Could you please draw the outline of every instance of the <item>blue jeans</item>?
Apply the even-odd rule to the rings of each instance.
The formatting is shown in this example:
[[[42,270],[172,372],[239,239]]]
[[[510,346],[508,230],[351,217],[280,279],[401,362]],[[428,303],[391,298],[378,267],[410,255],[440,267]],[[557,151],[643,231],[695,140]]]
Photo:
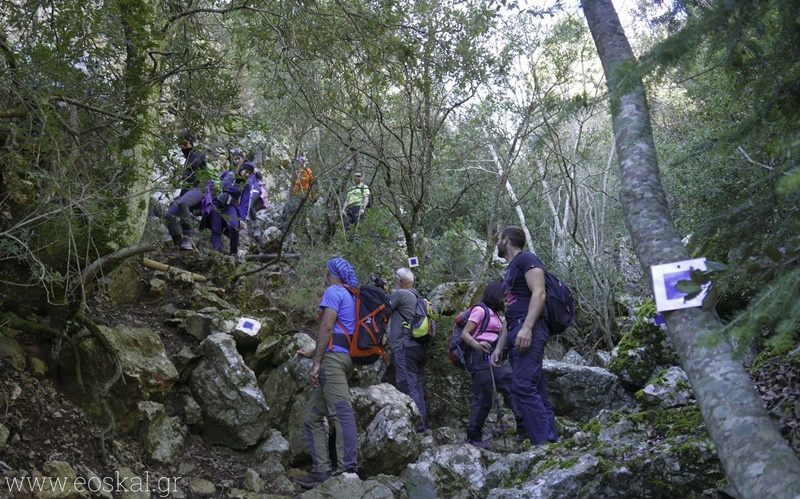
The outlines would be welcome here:
[[[549,333],[544,320],[540,319],[533,327],[531,347],[522,353],[513,344],[522,324],[517,325],[508,335],[507,341],[511,348],[509,356],[513,370],[512,379],[512,391],[523,417],[523,421],[532,445],[539,445],[549,441],[556,442],[558,438],[554,412],[549,397],[543,373],[543,358],[544,348],[549,338]]]

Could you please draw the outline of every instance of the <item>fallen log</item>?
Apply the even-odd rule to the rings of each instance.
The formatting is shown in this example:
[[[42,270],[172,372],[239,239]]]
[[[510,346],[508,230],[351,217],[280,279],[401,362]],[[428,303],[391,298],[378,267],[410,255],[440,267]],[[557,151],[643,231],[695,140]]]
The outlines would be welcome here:
[[[192,276],[195,282],[205,282],[208,280],[205,276],[198,274],[182,269],[175,267],[170,266],[163,263],[152,260],[147,258],[143,258],[142,262],[144,266],[153,269],[162,271],[167,272],[172,270],[188,274]]]

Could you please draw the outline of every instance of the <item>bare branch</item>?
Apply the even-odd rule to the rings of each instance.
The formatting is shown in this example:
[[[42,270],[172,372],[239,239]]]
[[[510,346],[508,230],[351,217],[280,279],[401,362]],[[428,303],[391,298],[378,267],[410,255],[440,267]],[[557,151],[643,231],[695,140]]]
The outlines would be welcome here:
[[[744,149],[740,146],[738,146],[737,149],[745,158],[750,163],[768,170],[772,171],[776,170],[770,166],[756,161],[752,159]],[[784,175],[788,174],[785,172],[780,172]]]

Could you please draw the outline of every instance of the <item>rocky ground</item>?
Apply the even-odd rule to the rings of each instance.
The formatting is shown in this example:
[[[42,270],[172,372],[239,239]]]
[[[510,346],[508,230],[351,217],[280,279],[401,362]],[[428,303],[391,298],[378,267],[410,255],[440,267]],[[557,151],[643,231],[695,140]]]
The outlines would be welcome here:
[[[80,408],[65,398],[52,381],[37,378],[28,373],[20,373],[0,361],[0,421],[8,430],[7,442],[0,452],[0,497],[9,496],[8,481],[15,478],[34,477],[56,460],[69,463],[78,476],[110,476],[121,467],[128,468],[141,477],[151,473],[153,480],[181,476],[185,497],[265,497],[264,493],[286,496],[298,496],[301,491],[270,480],[254,487],[252,475],[248,475],[248,455],[225,447],[209,445],[198,435],[190,435],[181,463],[173,469],[156,469],[144,463],[144,453],[135,435],[115,435],[88,418]],[[759,362],[751,374],[755,386],[783,434],[800,454],[800,348],[791,354]],[[122,324],[148,328],[159,333],[168,356],[174,357],[183,345],[196,340],[167,325],[168,314],[162,301],[123,306],[113,304],[100,293],[92,305],[91,318],[99,323],[110,325]],[[44,351],[51,347],[47,344],[35,346]],[[438,421],[431,421],[431,427],[441,426]],[[297,470],[289,470],[288,474],[303,473]],[[254,489],[261,489],[262,494],[255,494]],[[27,493],[14,497],[29,497]],[[155,491],[151,497],[160,497]]]
[[[0,452],[0,497],[30,497],[29,493],[11,494],[7,482],[15,478],[36,477],[51,461],[62,461],[71,465],[78,476],[110,477],[120,467],[127,467],[140,477],[150,475],[151,481],[181,476],[185,497],[246,497],[231,489],[247,490],[255,487],[246,483],[249,456],[226,447],[207,444],[199,435],[192,434],[187,441],[184,458],[176,469],[156,469],[145,463],[143,450],[135,435],[109,434],[107,429],[87,417],[83,410],[63,395],[51,379],[38,379],[29,373],[18,373],[7,363],[0,362],[0,422],[10,431],[7,442]],[[96,299],[90,315],[98,324],[146,327],[159,333],[169,358],[173,358],[185,344],[197,341],[164,324],[169,317],[158,302],[121,306],[113,304],[101,296]],[[299,495],[300,490],[287,490],[286,483],[279,487],[267,481],[261,491],[289,497]],[[41,351],[53,346],[40,344],[35,347]],[[151,497],[160,497],[154,491]],[[193,486],[186,486],[193,479]]]

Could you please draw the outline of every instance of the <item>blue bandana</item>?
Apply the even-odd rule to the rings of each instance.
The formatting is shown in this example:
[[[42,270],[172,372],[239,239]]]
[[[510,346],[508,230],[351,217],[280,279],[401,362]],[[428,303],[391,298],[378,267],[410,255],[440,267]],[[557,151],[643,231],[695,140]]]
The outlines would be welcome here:
[[[327,264],[327,269],[335,276],[342,280],[344,283],[353,287],[358,287],[358,280],[354,270],[350,264],[344,258],[332,258]]]

